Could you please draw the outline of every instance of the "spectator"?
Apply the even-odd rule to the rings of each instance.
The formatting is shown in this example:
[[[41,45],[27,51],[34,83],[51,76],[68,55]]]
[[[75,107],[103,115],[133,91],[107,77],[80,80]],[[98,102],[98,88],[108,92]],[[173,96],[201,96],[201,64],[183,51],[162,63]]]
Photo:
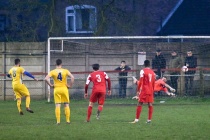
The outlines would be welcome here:
[[[121,61],[121,64],[119,68],[118,66],[115,70],[119,71],[119,97],[121,98],[125,98],[126,96],[127,81],[127,77],[126,77],[128,73],[129,72],[127,71],[132,69],[128,66],[127,66],[125,61]]]
[[[178,77],[179,79],[178,75],[180,75],[180,70],[183,64],[181,57],[178,56],[176,51],[172,51],[171,54],[171,58],[169,62],[169,69],[171,69],[169,72],[171,76],[170,78],[172,87],[174,87],[177,93],[178,83]]]
[[[155,72],[156,76],[157,74],[159,78],[163,76],[161,75],[165,72],[160,70],[162,69],[165,69],[166,67],[166,61],[164,57],[161,53],[161,51],[162,50],[158,49],[157,48],[155,57],[156,58],[152,59],[152,69],[156,69]]]
[[[191,50],[190,50],[188,51],[187,52],[187,57],[185,59],[184,65],[185,63],[185,65],[188,69],[189,70],[185,72],[186,76],[185,77],[185,89],[186,95],[192,95],[193,81],[195,72],[196,72],[195,68],[197,67],[197,59],[193,54]]]

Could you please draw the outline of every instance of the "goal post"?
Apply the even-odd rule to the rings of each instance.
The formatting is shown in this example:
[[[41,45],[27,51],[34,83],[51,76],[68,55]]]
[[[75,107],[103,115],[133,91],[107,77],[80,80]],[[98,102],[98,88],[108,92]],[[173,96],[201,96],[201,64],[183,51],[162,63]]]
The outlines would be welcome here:
[[[48,73],[54,66],[54,61],[57,57],[64,60],[63,65],[72,72],[75,76],[76,81],[81,81],[76,83],[78,85],[74,85],[75,89],[72,91],[70,90],[72,94],[78,94],[79,97],[83,90],[83,86],[86,77],[89,72],[92,71],[91,66],[94,63],[99,63],[102,70],[107,71],[111,78],[113,77],[113,83],[112,88],[115,96],[117,97],[119,91],[118,81],[119,79],[118,72],[113,70],[120,65],[121,60],[125,60],[127,64],[131,67],[132,71],[128,72],[127,81],[128,82],[126,90],[128,97],[133,95],[135,91],[132,84],[132,76],[139,77],[139,70],[143,68],[143,64],[139,64],[139,59],[145,58],[152,61],[155,55],[156,49],[161,49],[163,54],[166,58],[167,64],[164,75],[170,80],[171,75],[169,74],[168,63],[170,56],[171,50],[177,50],[180,56],[184,59],[186,56],[186,50],[192,50],[194,54],[198,59],[198,68],[208,68],[210,65],[206,60],[210,59],[209,58],[210,50],[210,36],[176,36],[170,36],[109,36],[87,37],[52,37],[48,38],[47,49],[48,50],[47,57],[47,67]],[[184,95],[184,74],[178,75],[179,77],[179,95]],[[48,102],[50,101],[51,91],[48,85]],[[138,58],[140,56],[140,52],[144,52],[145,56]],[[198,75],[201,73],[196,73],[198,76],[193,79],[195,80],[200,80]],[[204,87],[204,91],[208,92],[208,88]],[[196,88],[199,88],[199,85],[195,85]],[[200,89],[194,89],[196,92]],[[205,81],[206,85],[209,81]]]

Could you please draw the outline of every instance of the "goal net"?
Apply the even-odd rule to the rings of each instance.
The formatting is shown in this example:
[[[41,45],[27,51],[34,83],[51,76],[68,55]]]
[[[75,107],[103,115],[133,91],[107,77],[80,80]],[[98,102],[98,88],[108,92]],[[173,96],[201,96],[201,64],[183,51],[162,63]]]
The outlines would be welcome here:
[[[173,86],[177,86],[176,95],[179,96],[201,96],[208,95],[210,90],[208,85],[209,83],[209,68],[210,64],[208,60],[210,55],[210,36],[115,36],[111,37],[52,37],[48,39],[48,71],[49,71],[55,68],[55,62],[57,58],[62,59],[63,63],[63,67],[71,71],[75,78],[75,82],[73,86],[70,90],[71,98],[79,99],[83,98],[85,81],[89,73],[92,72],[92,64],[96,63],[100,64],[100,70],[107,72],[111,80],[112,90],[112,96],[107,98],[130,98],[136,94],[136,86],[133,82],[132,76],[139,78],[139,72],[143,67],[143,63],[145,59],[150,60],[153,66],[156,65],[154,69],[155,71],[159,65],[159,62],[155,61],[155,56],[157,52],[161,51],[161,54],[164,56],[166,64],[164,68],[161,68],[161,74],[159,77],[163,76],[167,78],[167,83],[174,88]],[[193,56],[197,58],[197,66],[192,68],[188,66],[188,71],[195,71],[195,73],[188,73],[181,71],[181,67],[186,65],[186,59],[188,51],[192,52]],[[182,61],[180,64],[182,66],[171,68],[170,63],[172,57],[171,52],[175,51]],[[132,69],[127,71],[127,75],[119,75],[120,71],[116,71],[116,68],[120,67],[121,61],[125,61],[127,66],[128,66]],[[49,95],[48,102],[53,95],[53,90],[49,91]],[[89,87],[89,95],[91,92],[92,84]],[[177,78],[177,85],[172,82]],[[165,96],[161,92],[156,95]],[[124,82],[119,83],[124,79]]]

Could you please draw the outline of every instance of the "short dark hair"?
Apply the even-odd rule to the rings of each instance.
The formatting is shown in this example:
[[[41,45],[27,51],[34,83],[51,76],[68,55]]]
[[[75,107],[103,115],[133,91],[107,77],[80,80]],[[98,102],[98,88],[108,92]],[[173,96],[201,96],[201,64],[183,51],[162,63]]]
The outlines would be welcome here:
[[[151,66],[150,65],[150,61],[149,60],[145,60],[144,62],[144,66],[147,67]]]
[[[122,63],[127,63],[124,61],[124,60],[120,62]]]
[[[15,64],[16,65],[20,63],[20,59],[18,57],[17,60],[16,58],[14,62]]]
[[[158,48],[156,51],[157,52],[161,52],[161,49]]]
[[[56,62],[57,67],[58,66],[62,64],[62,60],[61,59],[57,59]]]
[[[96,70],[94,71],[99,70],[100,65],[98,64],[93,64],[92,66],[93,70]]]

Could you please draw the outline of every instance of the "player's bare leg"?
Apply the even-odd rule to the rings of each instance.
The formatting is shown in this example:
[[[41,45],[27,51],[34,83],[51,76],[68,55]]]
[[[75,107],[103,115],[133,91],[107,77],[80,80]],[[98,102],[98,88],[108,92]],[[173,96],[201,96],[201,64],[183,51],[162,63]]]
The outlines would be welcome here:
[[[141,102],[140,101],[137,105],[136,110],[136,117],[134,121],[130,122],[131,123],[133,124],[138,123],[142,109],[142,107],[143,103]]]
[[[24,115],[23,114],[21,107],[21,98],[17,98],[17,107],[20,115]]]
[[[89,105],[87,111],[87,115],[86,122],[90,122],[90,118],[92,113],[93,103],[94,102],[89,102]]]
[[[26,110],[31,113],[35,113],[29,108],[30,102],[30,96],[26,96]]]
[[[100,118],[100,113],[103,109],[103,105],[98,105],[98,108],[96,118],[98,121]]]
[[[153,112],[153,107],[152,103],[148,103],[148,119],[146,123],[151,123],[152,116]]]

